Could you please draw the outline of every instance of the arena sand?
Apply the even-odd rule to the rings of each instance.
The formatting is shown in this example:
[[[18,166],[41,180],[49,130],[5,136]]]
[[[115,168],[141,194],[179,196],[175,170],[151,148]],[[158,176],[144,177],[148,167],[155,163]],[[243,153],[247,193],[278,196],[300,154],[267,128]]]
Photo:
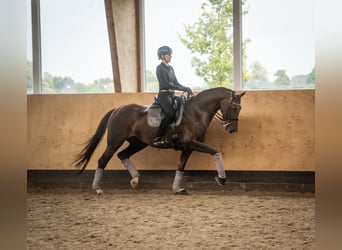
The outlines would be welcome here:
[[[170,190],[160,189],[149,190],[145,189],[132,190],[128,189],[118,189],[108,190],[102,195],[95,195],[91,190],[79,189],[36,189],[27,191],[27,249],[83,249],[191,249],[315,249],[315,198],[313,193],[238,191],[200,191],[190,190],[190,196],[177,196],[172,194]]]

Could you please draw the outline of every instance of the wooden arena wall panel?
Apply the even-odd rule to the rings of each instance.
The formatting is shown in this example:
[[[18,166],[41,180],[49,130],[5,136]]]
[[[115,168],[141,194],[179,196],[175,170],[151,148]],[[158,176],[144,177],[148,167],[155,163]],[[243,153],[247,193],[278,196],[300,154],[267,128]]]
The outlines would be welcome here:
[[[222,154],[225,169],[233,171],[315,171],[315,141],[314,132],[315,90],[279,90],[277,91],[248,91],[242,100],[242,108],[240,116],[238,133],[228,134],[217,121],[213,120],[208,129],[205,142],[219,150]],[[102,116],[109,110],[124,104],[135,103],[146,105],[152,104],[155,93],[120,93],[116,94],[86,94],[28,95],[27,100],[28,148],[28,170],[71,170],[74,157],[83,147],[83,143],[93,135]],[[138,170],[175,170],[181,153],[171,149],[163,150],[149,147],[131,157]],[[191,156],[185,170],[216,170],[215,164],[212,156],[195,152]],[[98,159],[103,152],[106,142],[106,134],[94,154],[87,169],[96,169]],[[106,169],[123,170],[123,166],[115,154]]]

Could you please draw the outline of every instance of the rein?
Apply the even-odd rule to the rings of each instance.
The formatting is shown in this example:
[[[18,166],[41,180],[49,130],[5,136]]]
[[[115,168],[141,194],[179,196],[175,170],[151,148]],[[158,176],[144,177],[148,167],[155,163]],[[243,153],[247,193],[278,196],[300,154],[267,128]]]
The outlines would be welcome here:
[[[222,114],[218,113],[216,113],[214,117],[221,125],[225,128],[230,125],[232,121],[236,121],[240,120],[238,118],[232,119],[228,120],[230,121],[224,119]]]

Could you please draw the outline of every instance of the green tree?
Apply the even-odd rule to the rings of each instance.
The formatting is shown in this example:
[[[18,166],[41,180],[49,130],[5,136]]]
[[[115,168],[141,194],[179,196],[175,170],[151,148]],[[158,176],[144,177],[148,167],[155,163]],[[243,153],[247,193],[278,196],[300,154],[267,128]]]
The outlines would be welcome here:
[[[290,79],[286,74],[286,70],[280,69],[273,75],[277,77],[276,78],[274,82],[275,85],[284,87],[285,86],[289,86],[290,84]]]
[[[44,72],[44,75],[42,81],[42,89],[43,93],[54,93],[55,91],[54,92],[53,80],[53,76],[49,73],[48,72]]]
[[[33,93],[33,66],[31,61],[27,61],[26,68],[26,73],[27,89],[27,93]]]
[[[314,67],[310,73],[309,73],[307,77],[306,82],[308,85],[315,85],[315,69]]]
[[[42,80],[42,89],[44,93],[54,93],[69,92],[65,90],[68,89],[70,89],[73,84],[74,84],[74,80],[71,77],[67,76],[62,77],[60,76],[54,76],[51,74],[47,72],[44,72],[44,76]]]
[[[208,0],[208,2],[203,3],[201,7],[202,13],[198,21],[191,25],[184,25],[187,38],[185,38],[178,34],[182,43],[192,52],[193,56],[191,61],[192,65],[195,69],[195,73],[205,81],[210,87],[219,86],[232,87],[233,77],[233,11],[232,13],[233,4],[232,0]],[[248,41],[247,39],[243,44],[243,52]]]
[[[60,92],[64,90],[66,88],[70,88],[70,87],[74,82],[72,78],[67,76],[66,77],[56,76],[58,77],[53,77],[53,88],[54,88],[56,92]]]
[[[97,80],[90,84],[86,84],[74,81],[71,77],[67,76],[54,76],[48,72],[44,72],[44,75],[42,81],[42,89],[43,93],[88,93],[92,92],[99,93],[114,93],[114,86],[112,78],[101,78]],[[26,73],[27,83],[27,93],[33,93],[32,67],[32,62],[27,61]]]
[[[159,89],[159,84],[157,79],[155,75],[151,71],[147,70],[146,71],[146,76],[145,80],[146,84],[145,89],[146,91],[157,92]]]
[[[89,89],[88,85],[82,83],[76,82],[78,83],[74,83],[72,86],[72,92],[79,93],[86,93],[90,91],[87,89]]]
[[[267,73],[266,69],[262,66],[260,62],[256,61],[250,65],[250,73],[248,76],[249,80],[246,82],[245,87],[255,89],[263,88],[267,85],[269,84],[269,79],[268,81]]]
[[[301,74],[300,75],[296,75],[291,78],[291,83],[294,88],[302,88],[306,86],[308,84],[306,84],[308,76],[309,75],[305,75]]]
[[[93,85],[94,85],[97,92],[110,93],[108,92],[114,93],[114,87],[113,80],[111,78],[107,77],[105,78],[101,78],[97,80],[94,81]]]

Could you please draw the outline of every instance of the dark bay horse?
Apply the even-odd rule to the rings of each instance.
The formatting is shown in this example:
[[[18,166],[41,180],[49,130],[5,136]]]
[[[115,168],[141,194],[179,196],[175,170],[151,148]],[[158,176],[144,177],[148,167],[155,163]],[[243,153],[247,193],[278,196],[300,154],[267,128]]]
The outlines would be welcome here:
[[[188,194],[182,186],[182,182],[185,166],[192,152],[195,151],[206,153],[212,155],[216,164],[218,175],[215,179],[219,185],[225,185],[226,175],[220,153],[215,149],[203,143],[205,134],[210,122],[215,116],[219,118],[226,129],[229,133],[238,132],[238,119],[241,107],[241,99],[246,92],[238,93],[230,89],[221,87],[205,90],[190,98],[186,102],[184,108],[183,118],[180,124],[173,129],[169,128],[166,133],[166,137],[169,144],[166,148],[175,148],[181,151],[180,159],[172,187],[173,191],[177,194]],[[98,167],[93,178],[92,188],[98,193],[102,193],[101,185],[101,181],[105,167],[114,154],[125,141],[129,142],[129,146],[117,154],[118,157],[129,172],[132,178],[130,183],[133,188],[137,187],[139,180],[139,173],[129,158],[136,153],[148,146],[152,146],[155,135],[158,128],[149,125],[147,114],[148,107],[136,104],[128,104],[113,109],[106,113],[100,122],[95,133],[88,141],[83,149],[77,157],[74,163],[76,167],[81,168],[81,172],[85,169],[92,155],[102,138],[107,128],[107,146],[104,152],[98,161]],[[177,142],[173,139],[176,134]]]

